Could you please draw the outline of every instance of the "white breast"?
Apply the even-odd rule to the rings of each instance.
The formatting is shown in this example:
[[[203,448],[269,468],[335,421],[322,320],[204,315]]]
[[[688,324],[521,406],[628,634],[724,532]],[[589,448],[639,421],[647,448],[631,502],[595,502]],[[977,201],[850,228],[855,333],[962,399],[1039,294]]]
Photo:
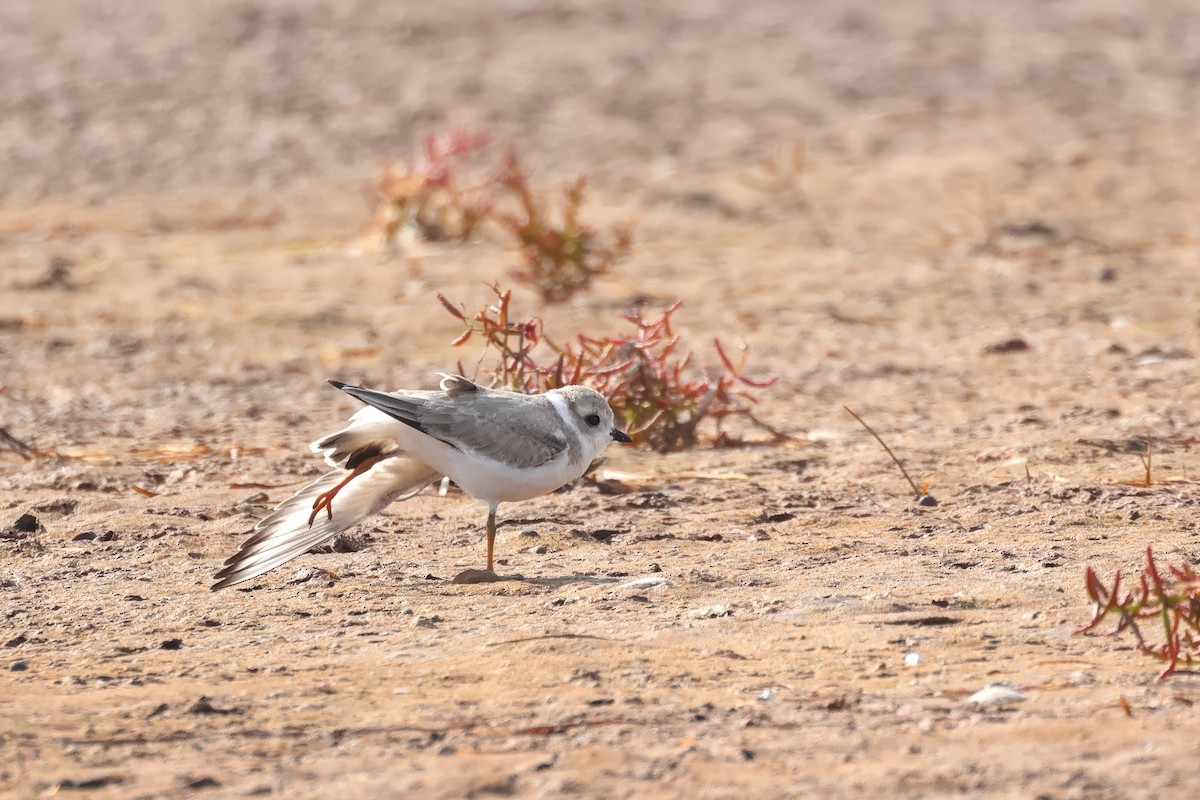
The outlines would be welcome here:
[[[490,504],[523,500],[549,493],[579,478],[586,468],[587,462],[580,465],[571,465],[565,452],[546,464],[532,468],[517,469],[485,457],[447,448],[443,471],[469,495]]]
[[[394,420],[392,434],[404,449],[451,479],[465,492],[475,498],[490,504],[523,500],[551,492],[580,478],[592,459],[586,459],[578,464],[571,464],[566,450],[551,461],[537,467],[520,469],[470,451],[459,450]]]

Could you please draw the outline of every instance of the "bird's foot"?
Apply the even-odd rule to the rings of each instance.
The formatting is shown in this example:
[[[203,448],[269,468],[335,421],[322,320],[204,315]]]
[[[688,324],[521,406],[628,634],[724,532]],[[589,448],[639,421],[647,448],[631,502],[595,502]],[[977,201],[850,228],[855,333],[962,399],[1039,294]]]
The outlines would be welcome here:
[[[344,483],[327,492],[322,493],[315,498],[313,505],[313,509],[308,521],[308,525],[310,529],[321,510],[325,510],[328,518],[332,522],[332,501]]]
[[[326,511],[328,520],[332,522],[332,500],[338,493],[342,489],[357,477],[367,472],[386,457],[382,455],[375,455],[361,460],[344,479],[331,489],[318,495],[314,500],[312,513],[309,518],[307,525],[311,528],[316,518],[322,509]]]

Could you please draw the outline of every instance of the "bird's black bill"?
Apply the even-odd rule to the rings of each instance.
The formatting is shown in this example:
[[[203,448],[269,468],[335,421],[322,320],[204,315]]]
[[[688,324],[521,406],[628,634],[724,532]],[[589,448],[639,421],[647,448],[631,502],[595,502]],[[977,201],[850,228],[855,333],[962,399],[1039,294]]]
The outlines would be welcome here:
[[[633,440],[628,434],[614,427],[610,432],[611,438],[616,441],[623,443],[631,443]]]

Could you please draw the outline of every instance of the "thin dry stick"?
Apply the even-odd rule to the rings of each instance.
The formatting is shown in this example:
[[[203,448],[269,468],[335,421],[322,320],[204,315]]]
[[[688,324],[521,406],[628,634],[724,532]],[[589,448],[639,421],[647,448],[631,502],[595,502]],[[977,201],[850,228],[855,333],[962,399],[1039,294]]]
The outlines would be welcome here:
[[[550,639],[585,639],[605,641],[615,641],[601,636],[582,634],[562,633],[564,634],[550,634],[534,636],[489,643],[487,646],[490,647]]]
[[[900,460],[891,449],[873,429],[856,413],[847,406],[842,407],[861,424],[876,440],[884,449],[902,473],[910,485],[917,500],[920,500],[922,493],[909,474]]]
[[[39,453],[35,448],[16,438],[4,428],[0,428],[0,445],[4,445],[11,450],[27,460]]]
[[[1146,436],[1146,453],[1144,456],[1139,453],[1139,458],[1143,464],[1145,472],[1145,483],[1146,487],[1152,486],[1152,467],[1151,463],[1152,455],[1152,441],[1149,435]]]

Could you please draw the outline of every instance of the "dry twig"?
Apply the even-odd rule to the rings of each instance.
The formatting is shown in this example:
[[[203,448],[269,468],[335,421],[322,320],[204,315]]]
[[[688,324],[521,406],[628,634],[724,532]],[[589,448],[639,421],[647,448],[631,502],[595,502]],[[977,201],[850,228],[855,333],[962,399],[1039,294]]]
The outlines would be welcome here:
[[[919,501],[927,492],[919,488],[907,471],[904,465],[891,449],[873,429],[856,413],[847,406],[842,407],[861,424],[875,439],[884,449],[899,469],[913,490],[915,498]]]

